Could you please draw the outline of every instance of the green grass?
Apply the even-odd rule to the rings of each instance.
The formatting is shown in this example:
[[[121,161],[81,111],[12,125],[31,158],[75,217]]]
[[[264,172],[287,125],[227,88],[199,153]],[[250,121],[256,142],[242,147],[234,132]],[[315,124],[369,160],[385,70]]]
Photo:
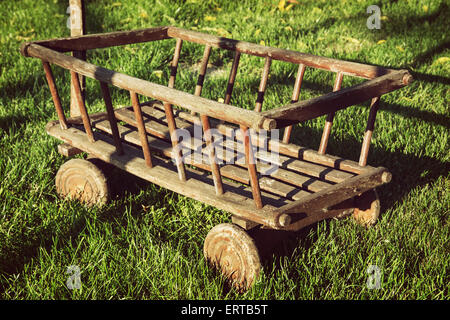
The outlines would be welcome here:
[[[205,266],[202,253],[203,241],[208,231],[216,224],[230,221],[229,214],[152,185],[117,170],[112,180],[118,187],[112,203],[102,208],[86,208],[76,202],[58,199],[54,184],[55,171],[67,160],[55,151],[59,142],[45,133],[45,124],[56,117],[40,61],[20,56],[18,48],[23,41],[68,36],[66,8],[68,1],[0,1],[0,62],[0,298],[8,299],[449,299],[449,151],[450,39],[448,34],[450,9],[446,1],[377,1],[382,13],[382,30],[368,30],[366,9],[374,1],[300,1],[288,10],[280,11],[277,1],[143,1],[87,1],[87,26],[90,33],[116,31],[164,25],[172,25],[238,39],[330,57],[394,68],[409,68],[416,79],[413,85],[383,96],[368,163],[374,166],[385,166],[394,174],[393,182],[379,189],[383,214],[377,225],[368,231],[349,219],[324,221],[307,228],[288,240],[265,264],[262,276],[253,288],[243,295],[225,291],[223,279]],[[88,60],[115,70],[160,83],[167,83],[169,72],[167,66],[173,53],[173,40],[89,52]],[[328,153],[357,160],[368,108],[353,107],[337,113]],[[243,55],[232,104],[247,108],[253,107],[264,60]],[[296,66],[274,61],[263,108],[273,108],[289,101],[295,77]],[[199,62],[204,48],[194,44],[185,44],[176,87],[193,92],[195,75],[189,66]],[[305,99],[332,91],[333,73],[307,69],[301,95]],[[297,125],[293,141],[301,145],[316,148],[320,140],[324,118]],[[217,100],[224,95],[227,72],[218,72],[206,80],[203,96]],[[63,104],[68,107],[70,97],[69,76],[62,69],[53,68]],[[89,109],[95,111],[103,109],[97,82],[87,81]],[[232,54],[214,49],[210,60],[218,70],[229,70]],[[377,265],[381,271],[381,288],[371,290],[366,287],[368,265]],[[67,289],[67,267],[77,264],[81,271],[81,289]],[[115,90],[112,97],[117,105],[129,104],[129,93]],[[344,87],[359,81],[345,76]]]

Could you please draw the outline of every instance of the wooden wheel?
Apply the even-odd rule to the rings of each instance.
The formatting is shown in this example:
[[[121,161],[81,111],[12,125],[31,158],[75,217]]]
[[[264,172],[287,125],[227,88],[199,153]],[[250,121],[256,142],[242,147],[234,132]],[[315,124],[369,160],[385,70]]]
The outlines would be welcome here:
[[[380,201],[377,193],[375,189],[372,189],[355,198],[355,208],[353,214],[353,218],[360,224],[368,227],[372,226],[376,223],[378,218],[380,214]]]
[[[242,228],[236,225],[228,223],[224,223],[216,226],[211,229],[206,238],[204,244],[204,255],[208,262],[214,267],[220,270],[227,279],[231,285],[235,287],[238,291],[244,291],[250,288],[257,278],[261,269],[260,257],[254,241]]]
[[[101,170],[96,165],[90,161],[81,159],[71,159],[61,166],[56,175],[56,189],[59,195],[63,197],[69,197],[73,199],[76,199],[89,206],[105,204],[108,200],[110,195],[109,187],[105,176]]]

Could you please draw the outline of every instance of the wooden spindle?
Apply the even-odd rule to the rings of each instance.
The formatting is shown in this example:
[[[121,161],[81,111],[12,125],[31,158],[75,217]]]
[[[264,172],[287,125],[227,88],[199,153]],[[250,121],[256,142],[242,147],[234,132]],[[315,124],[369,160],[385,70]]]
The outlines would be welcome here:
[[[136,92],[130,90],[130,95],[135,116],[139,135],[145,161],[147,166],[151,168],[153,166],[152,161],[151,155],[144,123],[142,113],[141,107],[140,106],[138,97]]]
[[[184,165],[182,161],[182,151],[178,144],[178,136],[176,132],[176,125],[174,117],[172,105],[170,103],[164,102],[164,107],[169,130],[173,151],[179,178],[182,181],[186,181],[186,173]],[[174,56],[171,63],[171,74],[169,80],[168,87],[174,88],[177,70],[180,54],[182,46],[182,40],[178,38],[176,42]]]
[[[303,78],[306,67],[304,64],[299,64],[298,70],[294,86],[291,103],[294,103],[298,101],[299,97]],[[289,143],[290,138],[292,131],[293,125],[286,127],[284,131],[283,142],[285,143]]]
[[[364,137],[360,155],[359,164],[361,166],[366,166],[370,145],[371,140],[374,128],[375,121],[377,112],[379,107],[380,97],[374,97],[371,102],[368,120]]]
[[[60,98],[57,89],[50,64],[46,61],[42,60],[43,66],[45,72],[46,78],[49,88],[50,89],[53,101],[58,116],[59,122],[59,123],[62,129],[67,129],[68,127],[67,121],[62,107]]]
[[[209,118],[205,114],[200,116],[203,128],[206,143],[208,151],[209,159],[211,166],[211,170],[213,178],[216,194],[219,195],[223,194],[223,187],[222,180],[219,167],[215,153],[215,149],[214,147],[212,134],[211,134]]]
[[[256,102],[254,110],[257,112],[261,112],[263,103],[265,90],[267,85],[268,77],[272,59],[271,57],[267,56],[265,60],[265,64],[264,66],[262,75],[259,88]]]
[[[240,59],[240,55],[241,55],[239,51],[235,51],[235,54],[231,70],[229,76],[226,92],[224,102],[226,104],[230,104],[232,92],[233,90],[236,77]]]
[[[120,141],[120,136],[117,124],[117,121],[114,114],[114,110],[108,85],[107,83],[100,81],[100,86],[105,104],[107,112],[107,114],[111,129],[117,153],[120,155],[124,154],[121,139]]]
[[[79,79],[77,73],[73,71],[71,71],[71,78],[74,90],[75,99],[76,99],[83,123],[86,133],[90,142],[95,142],[95,140],[92,129],[88,113],[82,96]]]
[[[169,80],[168,87],[173,88],[174,88],[177,71],[178,63],[182,46],[182,40],[178,38],[176,42],[174,56],[171,63],[170,69],[170,76]]]
[[[209,58],[211,51],[211,47],[210,45],[206,45],[205,47],[201,65],[200,67],[199,74],[196,87],[195,90],[194,95],[199,96],[201,95],[202,90],[208,63]]]
[[[262,201],[258,178],[257,175],[256,163],[254,157],[249,131],[247,127],[242,126],[240,127],[244,144],[245,155],[245,159],[248,169],[253,198],[255,203],[256,208],[260,209],[263,206]]]
[[[320,154],[325,154],[329,138],[331,132],[331,128],[333,123],[335,113],[334,112],[327,115],[326,121],[323,132],[318,152]],[[333,91],[337,91],[340,90],[342,82],[343,77],[343,73],[339,72],[338,72],[336,76],[336,78],[334,86]]]
[[[172,104],[164,102],[164,106],[165,112],[169,130],[171,139],[173,154],[176,163],[179,179],[182,181],[186,181],[186,173],[184,165],[182,161],[182,150],[179,146],[178,141],[178,136],[176,130],[176,125],[173,113]]]

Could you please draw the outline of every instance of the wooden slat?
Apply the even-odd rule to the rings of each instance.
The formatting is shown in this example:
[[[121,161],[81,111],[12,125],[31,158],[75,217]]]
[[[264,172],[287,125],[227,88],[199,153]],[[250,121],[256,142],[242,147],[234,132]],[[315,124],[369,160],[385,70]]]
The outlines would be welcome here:
[[[148,142],[147,135],[145,129],[145,125],[143,120],[141,106],[140,108],[138,97],[136,93],[130,90],[130,94],[135,117],[139,135],[140,139],[140,144],[142,148],[145,160],[147,166],[151,168],[153,166],[152,159]]]
[[[67,121],[62,107],[60,98],[57,89],[51,67],[49,63],[43,60],[42,59],[43,67],[45,72],[46,78],[52,97],[53,101],[58,117],[60,125],[62,129],[67,129],[68,127]]]
[[[373,131],[377,112],[380,100],[380,97],[376,97],[372,99],[369,113],[369,117],[367,123],[366,129],[362,145],[360,154],[359,163],[360,166],[364,166],[367,164],[367,160]]]
[[[299,64],[298,70],[295,82],[292,96],[291,103],[294,103],[298,101],[299,97],[304,74],[306,67],[304,64]],[[289,143],[290,138],[293,126],[292,125],[285,127],[283,138],[283,142],[285,143]]]
[[[326,208],[330,207],[364,192],[386,183],[390,182],[392,175],[386,170],[388,169],[380,167],[350,178],[339,184],[332,186],[321,191],[310,195],[298,201],[289,204],[277,210],[278,213],[289,214],[307,213],[319,209],[326,211]]]
[[[326,121],[324,127],[322,136],[320,144],[318,151],[319,154],[325,154],[328,143],[329,138],[331,131],[332,126],[334,117],[335,116],[335,112],[331,112],[331,113],[327,115]],[[335,83],[333,88],[333,92],[340,90],[343,78],[343,74],[339,72],[336,75]]]
[[[262,208],[263,205],[261,197],[261,193],[258,178],[258,174],[256,168],[256,162],[254,158],[253,150],[250,135],[247,127],[241,126],[241,131],[243,139],[245,156],[245,162],[248,169],[248,173],[250,178],[250,186],[251,184],[253,198],[255,202],[255,206],[258,208]]]
[[[262,151],[258,151],[255,155],[258,160],[264,160],[268,162],[272,162],[279,166],[278,170],[271,171],[270,176],[313,192],[321,190],[332,184],[312,178],[312,176],[335,182],[339,182],[354,175],[336,170],[329,170],[329,168],[290,158],[282,155],[278,155],[277,159],[271,159],[269,153]],[[218,159],[227,163],[233,161],[237,165],[245,167],[245,163],[240,162],[232,158],[238,157],[245,158],[244,146],[226,138],[225,141],[219,143],[222,147],[223,154],[218,154]],[[157,109],[149,106],[142,106],[143,113],[163,120],[163,113]],[[258,172],[267,172],[272,166],[258,161],[256,166]],[[196,150],[196,146],[201,144],[201,142],[196,142],[194,136],[191,142],[184,144],[184,146],[192,150]],[[188,128],[193,125],[178,119],[178,123],[181,128]],[[307,176],[283,169],[283,167],[299,172],[301,170],[306,172],[309,176]],[[154,129],[147,129],[147,132],[152,133]],[[226,152],[232,150],[236,152]],[[149,127],[148,123],[146,126]]]
[[[100,82],[100,86],[105,104],[107,112],[108,119],[110,124],[114,141],[118,154],[123,154],[123,149],[118,130],[117,123],[114,113],[114,109],[112,103],[109,89],[107,84],[103,82]]]
[[[318,164],[335,169],[349,172],[357,174],[360,174],[374,168],[370,166],[360,166],[357,162],[350,160],[327,154],[321,155],[315,150],[293,144],[285,143],[275,140],[268,140],[268,150],[276,150],[281,154],[301,160],[312,162]],[[175,113],[177,119],[182,119],[194,124],[199,124],[200,122],[198,117],[181,110],[176,110]],[[215,121],[212,125],[218,129],[220,133],[226,136],[230,136],[230,133],[235,131],[237,127],[235,127]],[[266,140],[257,135],[252,135],[252,141],[259,146],[263,146],[267,144]],[[163,109],[161,103],[154,101],[151,105],[158,109]]]
[[[184,182],[179,181],[177,173],[172,169],[173,165],[171,161],[165,162],[155,157],[155,165],[151,168],[147,167],[144,159],[140,156],[140,152],[131,146],[124,145],[125,154],[121,156],[116,154],[114,145],[110,139],[99,134],[100,139],[94,143],[90,142],[82,131],[75,128],[70,128],[67,130],[60,129],[57,122],[52,122],[46,125],[47,132],[52,136],[67,142],[70,141],[71,145],[97,157],[106,162],[111,163],[117,167],[148,181],[175,192],[213,206],[219,209],[230,212],[238,217],[246,219],[274,228],[280,229],[282,228],[274,219],[275,217],[273,213],[276,207],[267,203],[260,209],[256,208],[252,199],[241,194],[249,194],[243,188],[227,181],[223,181],[226,186],[224,194],[220,196],[216,195],[210,178],[199,173],[192,169],[188,168],[189,174],[192,178]]]
[[[169,38],[167,34],[167,27],[156,27],[154,28],[139,29],[130,31],[124,31],[78,36],[37,41],[33,43],[61,52],[74,51],[82,51],[100,48],[104,48],[114,46],[118,46],[143,42],[166,39]],[[31,43],[24,43],[21,47],[22,54],[26,55],[26,47]]]
[[[95,141],[88,113],[81,92],[80,84],[77,72],[71,71],[71,80],[73,85],[75,97],[81,116],[85,130],[90,141],[93,142]]]
[[[265,62],[258,91],[257,98],[254,110],[257,112],[261,112],[262,108],[263,101],[269,75],[270,68],[272,60],[271,57],[267,56],[265,60]]]
[[[239,64],[240,60],[240,52],[236,51],[235,54],[230,72],[228,80],[226,92],[224,100],[225,105],[226,104],[230,104],[231,100],[232,93],[236,77]]]
[[[181,38],[187,41],[195,42],[201,44],[208,44],[214,47],[230,50],[262,57],[270,56],[272,59],[284,61],[298,64],[302,63],[310,67],[322,69],[370,79],[392,72],[394,70],[381,67],[329,58],[299,52],[291,50],[287,50],[265,46],[257,44],[207,34],[175,27],[169,27],[167,33],[170,37]]]
[[[296,187],[276,180],[268,177],[264,177],[259,181],[261,190],[268,191],[279,196],[294,200],[298,200],[310,193]],[[226,164],[220,167],[220,175],[227,178],[249,185],[250,181],[245,164],[241,166],[230,164]],[[163,140],[148,135],[149,145],[151,149],[160,153],[167,157],[173,157],[171,144]],[[138,133],[135,131],[120,125],[118,125],[121,138],[128,142],[136,145],[140,145],[140,139]],[[211,167],[208,162],[203,161],[202,155],[198,156],[191,153],[191,155],[183,158],[185,163],[195,166],[204,170],[211,171]],[[290,171],[284,172],[278,170],[273,176],[289,182],[303,181],[308,187],[308,180]],[[111,128],[109,122],[105,120],[94,121],[95,127],[107,133],[111,134]],[[205,150],[200,150],[205,154]],[[193,147],[193,145],[188,147]]]

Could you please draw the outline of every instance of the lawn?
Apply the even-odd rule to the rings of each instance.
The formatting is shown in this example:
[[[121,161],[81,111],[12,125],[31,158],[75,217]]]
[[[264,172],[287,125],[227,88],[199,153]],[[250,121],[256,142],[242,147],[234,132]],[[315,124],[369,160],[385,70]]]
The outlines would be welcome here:
[[[450,7],[445,0],[377,1],[381,11],[381,29],[368,29],[366,8],[374,1],[302,1],[257,0],[227,1],[144,1],[87,1],[87,27],[89,34],[170,25],[251,42],[329,57],[398,69],[407,68],[416,80],[409,86],[382,97],[368,163],[386,167],[393,173],[392,183],[378,188],[382,209],[378,223],[369,230],[349,219],[323,221],[292,235],[264,263],[263,274],[252,289],[243,294],[225,290],[223,279],[207,267],[203,257],[203,241],[208,231],[217,224],[232,221],[229,214],[148,183],[116,169],[111,180],[116,185],[114,201],[103,207],[87,208],[76,202],[57,197],[54,181],[57,170],[67,160],[57,152],[58,141],[45,133],[45,123],[57,118],[39,59],[23,58],[18,51],[23,41],[69,36],[66,9],[69,1],[45,0],[0,1],[0,4],[0,211],[0,298],[5,299],[448,299],[450,238],[449,229],[450,195],[449,163],[450,91]],[[158,83],[167,83],[174,42],[166,41],[88,52],[89,62]],[[357,161],[368,112],[367,104],[337,112],[327,152]],[[243,55],[231,104],[247,108],[253,107],[264,60]],[[274,61],[263,108],[270,109],[289,102],[295,78],[296,66]],[[206,78],[203,96],[216,100],[223,97],[233,55],[214,49],[211,58],[213,72]],[[195,68],[202,56],[203,47],[193,44],[183,47],[176,87],[193,92],[195,85]],[[331,72],[306,70],[300,99],[307,99],[332,90],[334,78]],[[324,121],[323,117],[294,127],[293,142],[313,148],[318,148]],[[70,97],[69,74],[55,67],[54,72],[64,108],[68,113]],[[87,102],[90,112],[104,109],[97,82],[87,81]],[[368,288],[370,266],[376,266],[380,276],[380,288]],[[117,106],[130,104],[128,93],[115,90],[112,98]],[[80,268],[80,289],[74,288],[69,269]],[[358,80],[344,77],[343,87],[355,84]]]

